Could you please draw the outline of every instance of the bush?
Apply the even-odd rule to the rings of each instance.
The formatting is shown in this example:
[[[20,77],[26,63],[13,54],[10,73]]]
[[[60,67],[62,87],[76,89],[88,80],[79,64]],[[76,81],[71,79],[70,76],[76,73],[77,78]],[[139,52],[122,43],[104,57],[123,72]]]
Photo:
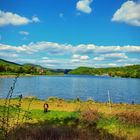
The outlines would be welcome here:
[[[116,115],[117,118],[121,121],[125,123],[137,125],[140,125],[140,117],[139,112],[135,111],[127,111],[117,114]]]
[[[95,102],[93,98],[91,97],[90,96],[87,100],[87,102]]]
[[[38,100],[40,99],[36,96],[25,96],[24,99],[30,99],[34,100]]]
[[[87,110],[89,111],[85,111],[81,113],[81,118],[80,119],[82,122],[83,123],[88,127],[91,126],[96,126],[97,123],[100,118],[100,115],[98,111],[96,110]]]
[[[64,99],[56,97],[49,97],[48,100],[50,102],[55,102],[60,101],[58,102],[64,101]]]

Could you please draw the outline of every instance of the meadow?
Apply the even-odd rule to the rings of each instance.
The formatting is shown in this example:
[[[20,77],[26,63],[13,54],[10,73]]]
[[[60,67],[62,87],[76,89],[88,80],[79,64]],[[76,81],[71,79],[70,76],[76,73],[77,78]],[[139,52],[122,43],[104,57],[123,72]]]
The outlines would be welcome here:
[[[121,103],[117,104],[105,103],[100,103],[96,102],[91,99],[86,100],[88,101],[83,101],[79,99],[67,100],[55,97],[50,97],[45,100],[40,100],[35,97],[26,97],[20,98],[10,99],[10,103],[9,106],[5,106],[5,99],[0,99],[0,111],[1,127],[0,131],[1,131],[0,139],[15,140],[39,140],[37,139],[43,140],[47,139],[54,140],[88,140],[99,139],[111,140],[115,139],[115,140],[119,139],[134,140],[140,139],[140,104],[127,104]],[[49,109],[48,112],[44,113],[43,106],[46,101],[49,105]]]

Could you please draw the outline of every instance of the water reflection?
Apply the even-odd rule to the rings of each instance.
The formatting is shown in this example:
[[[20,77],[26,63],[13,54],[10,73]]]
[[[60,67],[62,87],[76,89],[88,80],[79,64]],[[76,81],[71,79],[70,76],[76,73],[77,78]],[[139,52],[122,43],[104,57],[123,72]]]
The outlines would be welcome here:
[[[61,98],[70,99],[76,98],[78,95],[81,99],[85,100],[89,97],[91,97],[95,100],[102,102],[106,102],[108,99],[107,95],[107,91],[109,90],[112,102],[126,102],[131,103],[134,99],[135,103],[140,103],[140,79],[136,79],[128,78],[129,79],[123,78],[99,77],[89,76],[75,76],[67,75],[65,76],[52,76],[54,77],[48,76],[44,76],[24,77],[20,77],[16,85],[16,88],[13,95],[15,96],[18,94],[22,94],[25,96],[36,96],[42,99],[45,99],[50,96],[57,96]],[[9,90],[13,82],[13,78],[0,78],[0,95],[1,97],[5,97]]]

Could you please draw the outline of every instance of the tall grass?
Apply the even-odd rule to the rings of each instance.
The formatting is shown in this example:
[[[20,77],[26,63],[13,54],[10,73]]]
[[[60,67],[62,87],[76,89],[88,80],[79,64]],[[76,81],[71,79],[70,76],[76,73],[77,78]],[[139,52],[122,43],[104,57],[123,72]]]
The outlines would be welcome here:
[[[0,106],[0,139],[5,139],[5,140],[9,137],[9,133],[12,129],[13,133],[15,129],[13,129],[21,123],[21,120],[20,122],[18,121],[22,119],[23,120],[28,118],[29,108],[30,107],[32,100],[31,101],[31,102],[29,102],[28,110],[24,110],[21,108],[22,100],[22,95],[20,95],[17,99],[17,104],[11,104],[11,102],[14,90],[16,86],[17,81],[19,77],[19,74],[17,74],[17,75],[13,81],[13,83],[9,90],[9,92],[7,94],[6,98],[4,100],[4,104]],[[23,114],[24,112],[24,116]]]

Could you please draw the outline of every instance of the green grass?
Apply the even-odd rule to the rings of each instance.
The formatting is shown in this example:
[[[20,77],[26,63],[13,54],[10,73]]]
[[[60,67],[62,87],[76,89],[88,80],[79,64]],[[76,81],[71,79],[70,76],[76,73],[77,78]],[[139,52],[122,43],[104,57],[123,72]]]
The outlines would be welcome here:
[[[113,134],[120,137],[124,137],[125,136],[127,138],[136,137],[140,130],[140,127],[138,126],[125,124],[121,122],[115,117],[107,117],[109,118],[104,118],[100,119],[100,120],[97,124],[97,128],[100,129],[102,129],[108,132],[109,133]]]
[[[123,137],[129,138],[128,137],[134,138],[138,137],[140,137],[139,133],[140,129],[139,122],[139,115],[140,105],[114,104],[112,104],[112,108],[111,113],[107,104],[91,102],[81,101],[82,102],[74,101],[67,101],[63,100],[63,99],[50,97],[47,101],[49,105],[49,111],[45,113],[43,111],[43,105],[46,101],[39,100],[35,98],[31,103],[28,116],[31,119],[24,119],[23,123],[22,121],[21,121],[24,114],[24,111],[28,109],[28,106],[31,100],[30,96],[29,98],[22,99],[21,106],[21,108],[19,121],[17,121],[21,124],[19,125],[26,128],[26,124],[29,124],[34,127],[35,131],[46,131],[45,128],[49,131],[58,131],[59,133],[59,127],[64,127],[61,129],[62,131],[65,126],[69,131],[69,128],[74,128],[77,130],[74,130],[81,134],[83,130],[90,130],[89,134],[92,134],[92,131],[98,131],[98,135],[101,131],[104,135],[104,133],[118,137],[124,138]],[[19,100],[17,99],[11,99],[10,114],[11,119],[10,123],[16,124],[18,116],[18,106]],[[4,101],[6,100],[2,99],[0,101],[0,118],[2,117]],[[129,119],[133,119],[137,121],[133,121],[138,125],[134,125],[132,120],[132,123],[127,123],[131,120]],[[126,117],[125,121],[122,121],[122,117]],[[126,113],[120,116],[121,112]],[[52,127],[48,130],[49,128],[46,127]],[[135,111],[135,116],[134,113],[134,109]],[[133,114],[133,118],[131,117]],[[43,126],[44,128],[41,127]],[[55,130],[53,129],[56,128]]]
[[[117,130],[122,129],[124,128],[122,124],[118,121],[118,119],[114,117],[109,117],[111,118],[103,118],[98,122],[97,127],[97,128],[101,128],[107,130],[111,133],[116,133]]]
[[[74,112],[57,111],[49,111],[45,113],[41,110],[31,110],[31,117],[36,121],[45,121],[50,124],[55,125],[74,125],[75,121],[78,119],[79,115],[78,113]]]

